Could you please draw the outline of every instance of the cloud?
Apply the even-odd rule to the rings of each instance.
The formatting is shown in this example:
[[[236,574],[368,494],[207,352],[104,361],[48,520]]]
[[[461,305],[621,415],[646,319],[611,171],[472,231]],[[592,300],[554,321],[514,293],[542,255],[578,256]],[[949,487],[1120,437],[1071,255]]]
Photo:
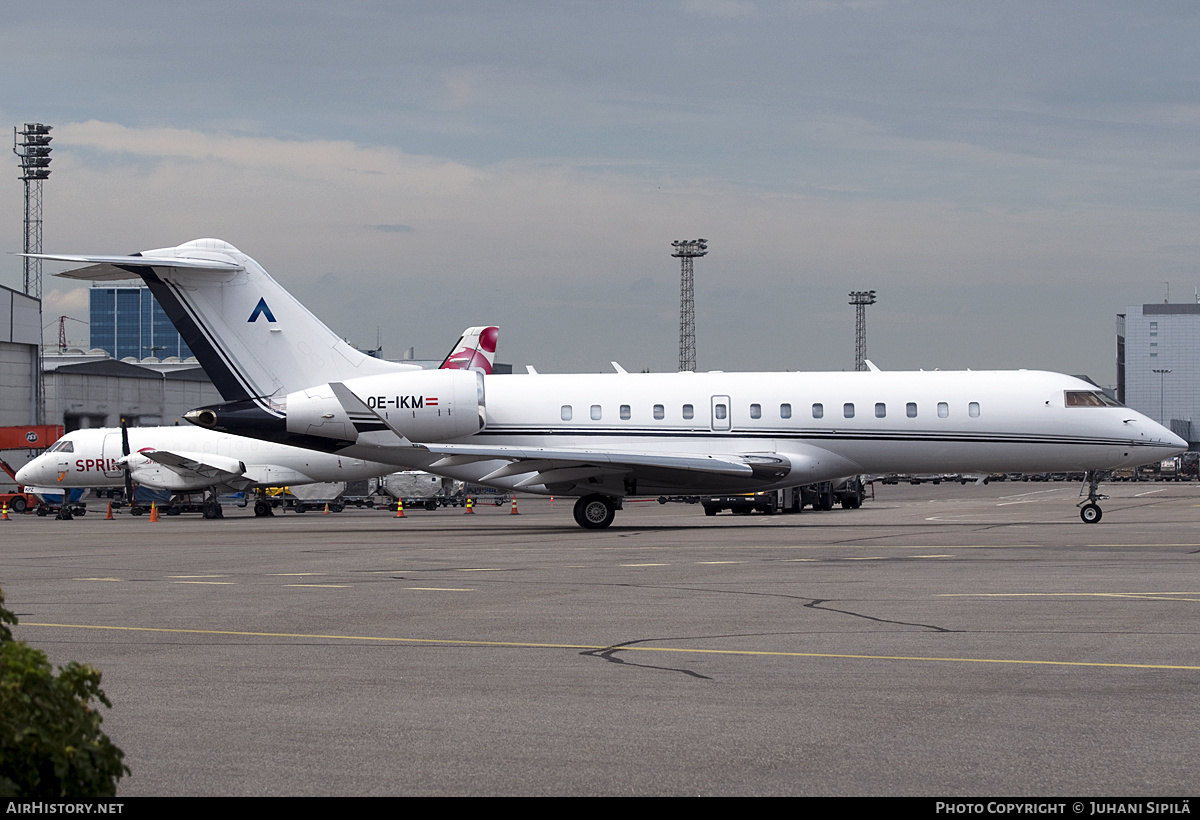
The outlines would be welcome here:
[[[612,162],[608,157],[515,159],[476,164],[339,140],[284,139],[175,128],[138,128],[94,120],[56,128],[56,171],[47,192],[47,251],[130,253],[212,235],[232,242],[259,261],[336,331],[373,347],[378,326],[388,349],[440,347],[465,325],[502,324],[502,357],[548,370],[600,370],[614,357],[632,368],[672,369],[676,358],[678,262],[670,257],[672,239],[706,236],[711,253],[695,265],[701,367],[743,370],[750,329],[754,347],[790,351],[781,368],[839,367],[853,344],[831,344],[830,335],[849,322],[846,291],[877,288],[881,304],[872,308],[873,342],[888,347],[888,366],[1046,366],[1050,350],[1108,349],[1108,321],[1097,321],[1089,338],[1080,319],[1040,317],[1046,306],[1129,287],[1129,270],[1142,270],[1150,280],[1184,279],[1192,266],[1180,236],[1193,236],[1190,213],[1130,208],[1100,198],[1079,205],[1047,198],[1012,207],[988,185],[1013,185],[1015,175],[1055,177],[1044,162],[959,143],[891,136],[844,118],[828,138],[857,147],[860,156],[892,155],[892,173],[914,176],[942,161],[965,171],[926,183],[918,196],[902,195],[895,181],[866,173],[773,187]],[[46,310],[71,314],[84,289],[48,294]],[[991,321],[986,305],[1011,297],[1020,318]],[[1123,306],[1120,295],[1098,309],[1103,320]],[[1052,345],[1064,330],[1085,342]],[[1094,369],[1065,362],[1056,367],[1077,372]],[[1097,307],[1078,303],[1072,316]],[[925,321],[931,332],[912,334]]]

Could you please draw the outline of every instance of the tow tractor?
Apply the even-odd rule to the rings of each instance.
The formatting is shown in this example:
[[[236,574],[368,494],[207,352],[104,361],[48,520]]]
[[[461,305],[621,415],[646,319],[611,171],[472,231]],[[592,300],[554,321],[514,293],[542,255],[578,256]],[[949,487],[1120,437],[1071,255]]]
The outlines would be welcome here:
[[[0,450],[45,450],[63,435],[64,429],[61,425],[19,425],[15,426],[0,427]],[[16,492],[0,492],[0,501],[11,513],[22,513],[38,508],[41,504],[36,495],[27,491],[25,487],[18,485]],[[0,467],[12,480],[16,484],[16,471],[4,460],[0,458]]]

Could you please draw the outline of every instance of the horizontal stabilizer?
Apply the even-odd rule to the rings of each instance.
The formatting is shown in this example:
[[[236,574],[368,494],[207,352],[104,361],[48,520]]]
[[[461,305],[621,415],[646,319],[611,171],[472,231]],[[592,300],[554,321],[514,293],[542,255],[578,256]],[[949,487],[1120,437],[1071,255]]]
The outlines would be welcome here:
[[[157,267],[234,273],[244,270],[244,266],[233,262],[179,257],[155,257],[139,255],[110,256],[37,254],[18,254],[24,256],[46,260],[84,263],[88,266],[56,274],[60,277],[93,281],[103,281],[129,279],[136,273],[129,268],[150,268]]]

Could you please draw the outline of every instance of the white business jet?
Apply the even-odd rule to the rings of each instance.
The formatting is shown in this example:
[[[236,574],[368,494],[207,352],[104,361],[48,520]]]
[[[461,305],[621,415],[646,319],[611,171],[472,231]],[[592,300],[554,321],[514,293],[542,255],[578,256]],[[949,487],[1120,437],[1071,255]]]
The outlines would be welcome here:
[[[259,264],[224,241],[206,239],[129,256],[41,256],[91,266],[59,275],[87,280],[141,275],[226,399],[227,403],[193,410],[185,417],[202,427],[428,471],[512,490],[576,496],[575,519],[584,528],[608,527],[626,495],[743,493],[806,484],[862,473],[963,473],[1087,471],[1081,518],[1090,524],[1101,520],[1096,471],[1148,463],[1186,450],[1186,442],[1152,420],[1109,399],[1092,384],[1069,376],[1040,371],[740,373],[611,374],[491,376],[463,370],[418,371],[365,356],[352,349],[273,280]]]
[[[216,498],[217,494],[260,488],[355,480],[388,474],[396,469],[390,464],[228,434],[188,425],[81,429],[66,434],[51,447],[17,471],[15,479],[20,484],[54,492],[83,488],[105,488],[124,483],[127,499],[133,504],[133,485],[175,493],[203,492],[208,496],[203,507],[205,518],[222,518],[222,509]],[[495,326],[467,328],[439,367],[447,369],[471,369],[490,374],[493,365],[498,330]],[[257,516],[271,515],[269,504],[260,497],[253,508]]]

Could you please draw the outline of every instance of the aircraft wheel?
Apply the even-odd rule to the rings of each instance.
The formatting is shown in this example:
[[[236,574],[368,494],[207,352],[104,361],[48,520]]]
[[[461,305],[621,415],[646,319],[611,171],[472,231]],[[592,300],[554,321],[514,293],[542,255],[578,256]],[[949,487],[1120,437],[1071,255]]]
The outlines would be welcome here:
[[[219,505],[213,502],[204,504],[203,515],[205,519],[215,519],[221,517],[221,513]]]
[[[295,512],[299,515],[308,511],[308,505],[301,503],[297,503],[294,507]]]
[[[181,514],[182,510],[181,506],[175,505],[169,505],[165,511],[167,515],[172,516],[177,516]]]
[[[426,511],[436,511],[438,506],[436,500],[430,500],[426,501],[425,506]]]
[[[1082,521],[1089,524],[1098,523],[1102,517],[1102,511],[1100,507],[1092,502],[1082,507],[1080,513]]]
[[[616,508],[611,499],[604,495],[594,494],[580,498],[574,505],[574,518],[581,527],[589,529],[601,529],[610,526],[615,518]]]
[[[143,511],[141,507],[136,505],[131,505],[130,511],[133,516],[138,516],[142,515]]]
[[[43,517],[47,515],[47,510],[44,506],[40,506],[37,510],[37,514],[39,517]]]
[[[254,515],[257,517],[264,517],[269,516],[271,512],[269,503],[264,500],[257,500],[254,504]]]

